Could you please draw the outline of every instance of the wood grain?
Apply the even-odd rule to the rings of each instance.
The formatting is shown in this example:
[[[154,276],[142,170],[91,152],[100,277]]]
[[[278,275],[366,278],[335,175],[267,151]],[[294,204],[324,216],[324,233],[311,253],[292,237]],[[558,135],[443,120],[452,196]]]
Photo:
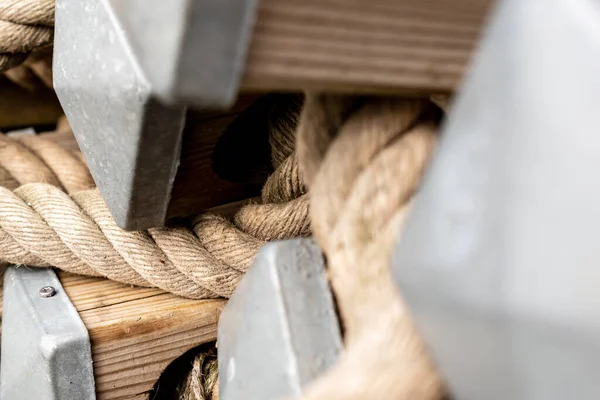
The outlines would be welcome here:
[[[448,92],[457,87],[466,68],[491,1],[483,0],[261,0],[255,27],[249,48],[242,86],[242,90],[299,90],[314,89],[330,91],[372,92]]]
[[[179,168],[174,182],[167,214],[169,218],[197,213],[212,207],[245,199],[258,195],[267,175],[272,171],[269,141],[269,118],[273,116],[274,105],[284,105],[286,101],[293,101],[294,96],[272,94],[264,96],[249,95],[240,97],[235,107],[227,113],[188,113],[183,135],[183,141]]]
[[[184,130],[182,150],[179,168],[174,182],[168,207],[167,217],[170,218],[197,213],[218,205],[243,199],[258,194],[261,185],[254,182],[249,184],[232,182],[224,179],[216,173],[213,167],[213,154],[220,137],[233,121],[242,114],[227,114],[207,119],[197,120],[189,118]]]
[[[143,288],[135,288],[108,280],[71,275],[60,271],[59,278],[71,300],[77,309],[89,332],[92,348],[97,396],[99,400],[116,399],[120,400],[147,399],[148,394],[164,370],[170,363],[190,349],[207,342],[216,340],[217,321],[226,300],[192,300],[181,298],[157,289]]]

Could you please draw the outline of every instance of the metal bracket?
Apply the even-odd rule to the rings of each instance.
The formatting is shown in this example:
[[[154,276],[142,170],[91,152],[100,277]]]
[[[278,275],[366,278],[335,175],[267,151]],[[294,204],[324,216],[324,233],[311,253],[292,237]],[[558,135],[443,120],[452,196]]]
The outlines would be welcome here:
[[[53,68],[55,89],[94,179],[117,224],[126,230],[139,230],[164,225],[173,184],[178,167],[186,107],[182,104],[192,103],[203,108],[222,109],[231,106],[236,99],[257,7],[257,0],[57,0]]]
[[[25,267],[9,267],[5,274],[2,331],[2,354],[0,370],[0,398],[7,400],[28,400],[33,399],[56,400],[95,400],[95,390],[90,342],[87,330],[52,269],[31,270]]]
[[[244,66],[246,54],[256,15],[258,0],[109,0],[140,64],[152,85],[153,92],[166,101],[190,104],[201,107],[216,108],[222,109],[231,106],[236,98]]]
[[[600,4],[596,1],[503,0],[496,11],[460,94],[451,110],[437,151],[395,254],[394,274],[419,330],[452,392],[452,397],[463,400],[527,400],[600,399],[600,384],[596,375],[600,367],[600,298],[598,291],[600,208],[598,111],[600,107]]]
[[[54,87],[95,181],[117,224],[124,229],[135,230],[164,225],[172,187],[179,161],[182,131],[185,119],[185,107],[165,105],[157,99],[144,72],[140,67],[111,3],[107,0],[57,0],[53,67]]]
[[[296,239],[266,244],[259,252],[252,266],[242,280],[220,316],[218,334],[219,356],[220,392],[222,400],[268,400],[290,395],[299,395],[304,386],[322,373],[335,362],[342,348],[341,334],[332,296],[328,283],[321,251],[310,239]]]

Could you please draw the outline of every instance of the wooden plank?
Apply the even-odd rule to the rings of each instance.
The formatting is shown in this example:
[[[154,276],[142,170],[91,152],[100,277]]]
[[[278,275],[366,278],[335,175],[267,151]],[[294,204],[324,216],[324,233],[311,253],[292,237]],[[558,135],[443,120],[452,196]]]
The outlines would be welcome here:
[[[259,194],[262,183],[271,170],[270,151],[268,140],[268,117],[274,100],[290,96],[265,96],[247,95],[241,97],[234,107],[226,112],[204,112],[190,111],[187,115],[186,126],[184,130],[182,150],[168,208],[168,219],[202,212],[210,208],[248,199]],[[63,122],[63,130],[42,133],[41,137],[54,142],[78,156],[82,156],[69,126]],[[222,165],[231,164],[231,167],[221,169],[239,169],[249,175],[241,178],[225,176],[215,169],[215,163]],[[214,160],[216,151],[221,155],[218,160]],[[234,209],[236,205],[226,208]],[[221,140],[224,135],[226,140]]]
[[[269,140],[269,121],[275,105],[282,106],[294,96],[275,95],[259,96],[242,95],[233,110],[226,113],[188,113],[184,130],[180,165],[174,182],[167,214],[169,218],[192,214],[220,205],[237,201],[258,195],[261,187],[268,174],[272,170]]]
[[[486,14],[492,2],[485,0],[260,0],[257,20],[248,53],[242,85],[243,90],[301,90],[314,89],[330,91],[371,92],[445,92],[453,90],[460,81],[473,49]]]
[[[62,113],[62,110],[54,92],[47,88],[43,88],[33,91],[26,90],[9,81],[6,77],[0,75],[0,92],[3,94],[0,97],[0,130],[5,131],[15,128],[27,127],[39,125],[50,125],[55,124]]]
[[[68,274],[61,271],[59,272],[61,283],[65,286],[70,297],[79,312],[85,311],[128,302],[139,299],[143,299],[165,293],[158,289],[154,288],[127,287],[129,290],[123,290],[124,285],[120,283],[102,279],[91,279],[88,277]]]
[[[89,332],[92,348],[97,396],[98,400],[111,399],[126,400],[145,399],[164,370],[170,363],[190,349],[207,342],[216,340],[217,323],[219,314],[224,306],[226,300],[193,300],[181,298],[157,289],[132,287],[103,279],[77,276],[59,271],[61,282],[78,311]]]
[[[173,186],[167,214],[170,218],[196,213],[218,205],[243,199],[257,194],[260,190],[260,183],[256,182],[244,183],[233,182],[223,178],[214,169],[213,158],[214,152],[221,136],[235,119],[242,114],[228,114],[210,119],[195,120],[193,116],[189,116],[184,132],[180,165]]]

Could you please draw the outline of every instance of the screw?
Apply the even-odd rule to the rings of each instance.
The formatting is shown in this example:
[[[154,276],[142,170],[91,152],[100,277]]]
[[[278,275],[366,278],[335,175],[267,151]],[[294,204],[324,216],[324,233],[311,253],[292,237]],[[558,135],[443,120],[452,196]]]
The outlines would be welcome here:
[[[46,287],[42,287],[39,291],[39,296],[42,298],[48,298],[53,297],[56,293],[56,291],[54,287],[50,286],[44,286]]]

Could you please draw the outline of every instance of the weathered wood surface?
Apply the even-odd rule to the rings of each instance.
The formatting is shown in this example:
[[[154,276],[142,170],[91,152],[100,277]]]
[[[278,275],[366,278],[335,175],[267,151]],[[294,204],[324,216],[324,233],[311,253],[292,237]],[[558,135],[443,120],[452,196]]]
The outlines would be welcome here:
[[[315,89],[333,91],[368,92],[446,92],[457,88],[477,41],[482,24],[492,1],[487,0],[260,0],[258,15],[248,54],[242,84],[242,90],[298,90]]]
[[[132,287],[108,280],[71,275],[60,271],[59,278],[71,300],[77,309],[89,332],[92,348],[97,396],[98,400],[116,399],[121,400],[146,399],[163,371],[170,363],[187,351],[201,344],[216,340],[217,322],[220,313],[225,304],[225,300],[192,300],[181,298],[157,289]]]
[[[168,218],[196,213],[211,207],[257,195],[265,173],[264,169],[244,180],[232,181],[215,170],[214,152],[222,135],[233,123],[238,131],[238,149],[230,152],[228,162],[239,170],[257,170],[257,165],[248,165],[250,160],[265,160],[265,110],[253,110],[254,117],[245,113],[257,98],[248,92],[319,90],[361,93],[428,93],[452,91],[459,84],[492,0],[261,0],[255,25],[249,46],[242,82],[240,99],[233,108],[223,113],[190,111],[184,133],[178,172],[172,187],[167,214]],[[240,117],[245,123],[236,123]]]

